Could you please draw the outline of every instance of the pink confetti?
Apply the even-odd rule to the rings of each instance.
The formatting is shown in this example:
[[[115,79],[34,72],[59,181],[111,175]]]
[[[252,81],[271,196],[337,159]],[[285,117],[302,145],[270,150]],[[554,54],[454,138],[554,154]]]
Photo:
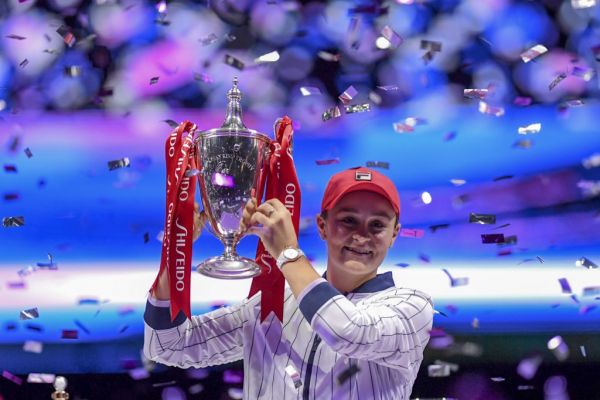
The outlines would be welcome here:
[[[5,370],[3,370],[2,376],[7,379],[18,385],[21,385],[22,383],[22,379]]]
[[[315,161],[317,165],[321,166],[324,165],[338,164],[340,163],[340,159],[338,158],[332,158],[334,159],[329,159],[317,160]]]
[[[423,229],[419,229],[401,228],[400,232],[400,236],[402,237],[421,238],[424,236],[424,231]]]

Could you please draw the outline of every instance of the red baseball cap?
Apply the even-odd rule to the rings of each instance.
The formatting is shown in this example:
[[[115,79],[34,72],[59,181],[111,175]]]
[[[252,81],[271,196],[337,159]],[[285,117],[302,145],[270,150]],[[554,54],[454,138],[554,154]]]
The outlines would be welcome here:
[[[326,187],[322,202],[321,211],[327,211],[334,207],[337,202],[345,195],[351,192],[360,191],[369,191],[378,194],[388,199],[398,217],[400,213],[400,198],[397,190],[393,182],[386,176],[374,170],[364,167],[355,167],[340,172],[332,176]]]

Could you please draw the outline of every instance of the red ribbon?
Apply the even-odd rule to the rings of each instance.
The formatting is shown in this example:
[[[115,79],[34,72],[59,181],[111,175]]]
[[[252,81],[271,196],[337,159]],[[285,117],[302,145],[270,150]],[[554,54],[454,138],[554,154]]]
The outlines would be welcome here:
[[[301,194],[292,155],[293,141],[293,131],[291,119],[287,116],[282,118],[276,131],[276,139],[270,144],[271,154],[269,162],[269,168],[261,172],[257,200],[259,203],[266,180],[266,199],[278,198],[291,213],[294,228],[297,236],[299,229]],[[262,274],[254,278],[251,287],[248,298],[261,291],[261,322],[265,320],[272,311],[281,322],[283,318],[283,305],[285,281],[282,273],[276,265],[276,261],[266,250],[263,243],[259,241],[256,257],[256,261],[262,268]]]
[[[168,272],[170,289],[171,317],[173,321],[182,310],[189,319],[191,317],[190,298],[194,200],[197,177],[189,172],[196,167],[194,140],[196,125],[186,120],[176,128],[168,137],[165,146],[166,170],[167,172],[165,226],[159,274],[153,284],[151,290],[155,289],[159,279],[165,268]],[[280,122],[276,132],[276,139],[270,143],[271,154],[268,167],[262,170],[259,177],[258,191],[254,194],[260,204],[266,182],[266,199],[278,198],[291,213],[294,228],[297,236],[299,227],[301,195],[292,155],[293,137],[292,120],[286,116]],[[283,301],[285,280],[274,259],[266,250],[263,243],[259,241],[255,260],[262,267],[262,274],[253,279],[249,297],[261,290],[261,322],[273,311],[281,322],[283,318]]]
[[[171,317],[173,321],[182,310],[189,319],[191,317],[190,302],[191,268],[194,202],[197,177],[189,172],[196,167],[194,143],[194,137],[196,125],[186,120],[178,126],[167,138],[165,146],[166,172],[166,201],[165,224],[160,267],[159,273],[150,290],[153,291],[158,283],[159,278],[166,267],[169,277],[171,308]]]

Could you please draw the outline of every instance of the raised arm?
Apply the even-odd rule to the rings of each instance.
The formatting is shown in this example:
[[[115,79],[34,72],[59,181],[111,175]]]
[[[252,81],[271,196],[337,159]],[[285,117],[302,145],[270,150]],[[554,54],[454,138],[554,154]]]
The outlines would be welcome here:
[[[191,320],[186,320],[184,314],[180,313],[176,320],[171,322],[168,300],[158,300],[149,295],[144,316],[145,325],[144,336],[144,353],[147,358],[167,365],[187,368],[191,366],[198,367],[203,367],[231,362],[243,359],[243,326],[247,317],[246,307],[259,300],[259,293],[251,299],[234,306],[221,308],[212,312],[197,316],[193,316]]]

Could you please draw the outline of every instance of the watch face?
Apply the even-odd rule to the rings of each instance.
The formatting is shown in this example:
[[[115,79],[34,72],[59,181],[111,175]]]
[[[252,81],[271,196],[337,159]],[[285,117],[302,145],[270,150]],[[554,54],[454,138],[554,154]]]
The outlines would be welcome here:
[[[297,250],[292,248],[289,248],[284,251],[284,256],[289,259],[293,259],[297,257],[299,253],[298,252]]]

